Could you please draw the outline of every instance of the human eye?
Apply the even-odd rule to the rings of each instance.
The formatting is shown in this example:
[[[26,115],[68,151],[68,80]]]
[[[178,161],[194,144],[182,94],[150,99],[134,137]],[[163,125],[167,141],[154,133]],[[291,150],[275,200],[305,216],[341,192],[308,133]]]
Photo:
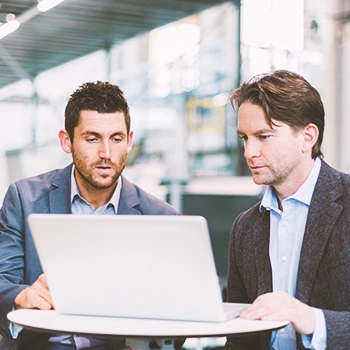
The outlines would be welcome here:
[[[93,136],[88,136],[87,138],[86,136],[86,141],[90,143],[96,143],[98,141],[97,137]]]
[[[113,142],[118,143],[122,141],[124,139],[119,135],[117,135],[112,138]]]
[[[249,138],[247,136],[242,134],[238,134],[239,139],[243,141],[245,141]]]
[[[267,140],[271,137],[273,136],[269,134],[260,134],[262,135],[258,135],[258,138],[263,141]]]

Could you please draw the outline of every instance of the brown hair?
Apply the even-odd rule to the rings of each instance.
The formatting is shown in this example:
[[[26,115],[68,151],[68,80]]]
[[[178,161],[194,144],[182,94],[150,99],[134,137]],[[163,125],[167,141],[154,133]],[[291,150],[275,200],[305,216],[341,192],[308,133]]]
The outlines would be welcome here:
[[[78,125],[81,111],[85,110],[96,111],[99,113],[106,113],[123,112],[125,120],[128,136],[130,129],[130,116],[129,107],[123,93],[117,85],[109,84],[111,83],[97,81],[96,83],[92,82],[89,82],[82,85],[71,95],[65,110],[65,128],[69,136],[71,141],[73,141],[74,133],[74,128]]]
[[[270,73],[258,75],[244,82],[235,90],[231,93],[230,100],[233,108],[237,111],[241,104],[247,101],[263,108],[268,124],[273,127],[273,120],[281,121],[285,123],[295,130],[298,130],[312,123],[318,127],[319,133],[318,139],[312,150],[312,158],[323,157],[321,150],[321,146],[323,138],[325,119],[324,107],[320,95],[317,90],[306,81],[303,77],[296,73],[285,70],[278,70]]]

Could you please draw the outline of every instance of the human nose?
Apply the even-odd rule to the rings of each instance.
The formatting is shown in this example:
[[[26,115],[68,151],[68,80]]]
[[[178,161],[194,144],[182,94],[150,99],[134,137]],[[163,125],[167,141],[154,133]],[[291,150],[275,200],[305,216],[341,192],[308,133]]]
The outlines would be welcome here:
[[[258,143],[254,140],[250,139],[246,141],[244,145],[244,156],[246,159],[250,159],[256,157],[258,157],[260,154],[260,149]]]
[[[111,150],[110,145],[108,141],[104,141],[106,142],[101,142],[99,152],[99,157],[102,158],[108,158],[108,160],[111,156]]]

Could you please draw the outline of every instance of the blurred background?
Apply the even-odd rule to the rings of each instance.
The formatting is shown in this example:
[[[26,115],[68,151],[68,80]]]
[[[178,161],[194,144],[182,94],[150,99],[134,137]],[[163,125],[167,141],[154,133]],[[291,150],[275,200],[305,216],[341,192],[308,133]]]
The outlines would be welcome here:
[[[202,215],[207,218],[211,234],[218,275],[224,280],[226,276],[227,244],[230,228],[236,216],[259,200],[264,189],[253,184],[243,157],[242,145],[236,135],[236,116],[228,102],[228,94],[243,81],[255,74],[278,69],[289,69],[300,73],[318,89],[324,102],[326,111],[326,126],[323,150],[326,161],[340,170],[350,172],[350,159],[347,155],[350,120],[347,115],[349,108],[350,71],[347,63],[350,59],[350,0],[246,0],[238,1],[202,0],[154,0],[146,2],[142,0],[43,0],[38,4],[36,0],[0,1],[0,142],[0,198],[1,202],[9,184],[19,179],[62,167],[70,163],[71,158],[60,149],[57,134],[64,124],[64,109],[70,94],[86,81],[109,81],[121,87],[131,107],[132,127],[136,136],[124,175],[146,190],[174,205],[181,213]]]
[[[228,102],[228,94],[243,81],[255,74],[278,69],[290,69],[303,75],[318,89],[324,101],[326,112],[326,126],[323,150],[326,160],[335,167],[346,172],[350,171],[350,160],[347,156],[349,121],[347,114],[349,107],[350,71],[347,63],[350,59],[350,0],[245,0],[240,1],[200,0],[154,0],[145,2],[141,0],[45,0],[38,3],[34,0],[0,1],[0,142],[0,198],[1,202],[9,184],[21,178],[34,175],[70,164],[71,158],[60,149],[57,134],[64,124],[64,108],[71,93],[85,82],[100,80],[119,84],[131,106],[132,127],[135,136],[125,175],[140,186],[172,204],[182,213],[203,215],[208,219],[219,276],[226,278],[226,255],[228,235],[236,215],[258,201],[264,189],[253,184],[243,157],[242,145],[236,135],[236,116]]]
[[[35,0],[0,1],[0,132],[0,204],[9,184],[21,178],[66,166],[72,159],[60,149],[57,134],[64,124],[64,109],[70,94],[86,81],[109,81],[120,86],[130,104],[134,144],[125,174],[129,179],[160,198],[168,201],[184,214],[199,214],[207,218],[211,234],[215,259],[219,276],[224,282],[226,275],[227,245],[230,228],[237,215],[258,201],[264,189],[253,184],[243,157],[242,146],[236,135],[236,116],[228,102],[228,95],[242,81],[256,74],[278,69],[290,69],[303,75],[321,94],[326,110],[326,124],[323,152],[328,163],[340,170],[350,172],[349,141],[350,119],[347,115],[349,109],[350,71],[348,64],[350,60],[350,0],[238,0],[234,1],[206,0],[64,0],[44,0],[39,3]]]
[[[203,215],[207,218],[211,234],[218,274],[225,280],[226,274],[228,234],[237,214],[258,201],[264,189],[253,183],[243,157],[243,147],[236,134],[236,116],[228,102],[228,94],[243,81],[255,74],[278,69],[290,69],[303,75],[318,89],[324,101],[326,112],[326,126],[323,150],[326,160],[335,167],[346,172],[350,171],[350,160],[347,156],[349,121],[347,114],[349,107],[350,72],[347,63],[350,59],[350,0],[245,0],[240,1],[200,0],[154,0],[146,2],[142,0],[45,0],[38,3],[34,0],[0,1],[0,142],[0,198],[1,202],[9,184],[19,179],[62,167],[70,163],[71,158],[60,149],[57,134],[64,124],[64,109],[70,94],[86,81],[109,81],[121,87],[131,107],[132,127],[136,136],[124,175],[148,191],[172,204],[182,213]]]

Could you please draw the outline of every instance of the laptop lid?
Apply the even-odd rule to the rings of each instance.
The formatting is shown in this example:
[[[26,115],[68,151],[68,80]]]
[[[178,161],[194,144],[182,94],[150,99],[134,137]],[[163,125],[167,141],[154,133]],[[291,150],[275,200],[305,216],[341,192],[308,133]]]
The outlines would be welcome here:
[[[225,321],[222,306],[221,292],[215,266],[207,223],[204,217],[197,216],[87,215],[55,214],[30,214],[28,220],[41,264],[46,276],[56,310],[61,313],[66,314],[131,317],[202,321]]]

